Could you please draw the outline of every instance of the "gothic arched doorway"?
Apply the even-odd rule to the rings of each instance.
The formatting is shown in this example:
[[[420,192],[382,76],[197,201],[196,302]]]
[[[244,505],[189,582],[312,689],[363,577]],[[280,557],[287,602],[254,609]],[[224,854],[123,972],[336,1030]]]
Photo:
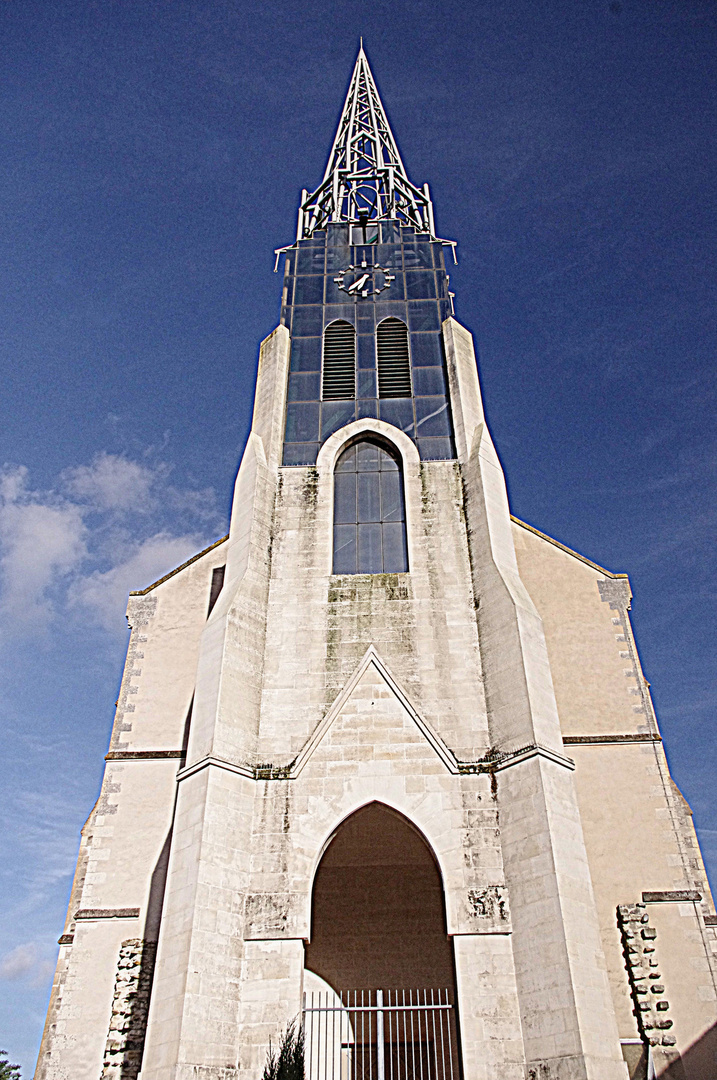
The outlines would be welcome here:
[[[339,1075],[346,1080],[382,1080],[390,1075],[404,1080],[445,1080],[458,1075],[452,944],[447,934],[442,879],[432,851],[422,835],[403,816],[380,803],[372,803],[349,816],[335,832],[319,864],[313,887],[311,940],[306,949],[305,967],[338,994],[340,1011],[327,995],[307,994],[305,1014],[308,1054],[314,1044],[327,1043],[322,1057],[308,1063],[307,1076],[319,1080],[332,1054],[343,1056]]]
[[[405,987],[453,987],[452,944],[446,933],[442,879],[428,843],[406,819],[382,804],[371,803],[354,813],[340,825],[321,859],[314,882],[312,909],[312,937],[306,951],[306,966],[337,989],[371,989]]]

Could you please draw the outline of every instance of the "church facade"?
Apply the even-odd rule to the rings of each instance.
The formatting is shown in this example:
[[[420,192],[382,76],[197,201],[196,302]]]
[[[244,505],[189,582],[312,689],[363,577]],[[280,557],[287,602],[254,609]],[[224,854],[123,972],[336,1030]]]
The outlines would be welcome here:
[[[429,188],[414,187],[404,169],[365,55],[360,51],[322,185],[302,195],[296,241],[286,250],[280,324],[261,345],[252,428],[239,468],[228,536],[129,600],[130,643],[100,797],[85,826],[35,1080],[260,1080],[268,1048],[295,1018],[304,1026],[307,1080],[622,1080],[660,1076],[705,1080],[717,1075],[717,921],[690,812],[671,777],[630,625],[630,583],[511,516],[502,469],[484,420],[472,335],[454,318],[443,240],[436,236]]]

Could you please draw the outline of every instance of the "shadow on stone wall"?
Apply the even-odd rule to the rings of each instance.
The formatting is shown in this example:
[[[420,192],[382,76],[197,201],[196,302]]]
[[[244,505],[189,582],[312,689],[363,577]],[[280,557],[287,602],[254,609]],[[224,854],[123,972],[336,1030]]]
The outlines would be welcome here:
[[[121,943],[116,975],[110,1022],[101,1076],[101,1080],[136,1080],[141,1068],[156,957],[156,953],[172,834],[170,829],[151,877],[147,913],[143,938],[128,939]]]
[[[665,1062],[662,1066],[657,1062],[656,1074],[659,1080],[714,1080],[717,1075],[717,1022],[688,1048],[682,1054],[678,1060]]]
[[[145,919],[144,941],[156,943],[158,939],[167,875],[169,857],[171,848],[172,829],[171,826],[163,846],[151,877],[146,920]]]

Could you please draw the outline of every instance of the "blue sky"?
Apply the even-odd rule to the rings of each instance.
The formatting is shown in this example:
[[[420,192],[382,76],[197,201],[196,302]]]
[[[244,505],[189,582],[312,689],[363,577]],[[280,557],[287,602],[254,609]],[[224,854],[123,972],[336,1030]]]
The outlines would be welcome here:
[[[631,574],[633,619],[675,778],[694,809],[706,858],[717,868],[714,708],[715,356],[715,5],[707,0],[490,0],[482,2],[263,0],[262,5],[222,0],[4,0],[0,5],[0,466],[0,660],[4,809],[0,967],[0,1043],[32,1075],[82,824],[97,795],[127,637],[124,609],[127,590],[144,586],[225,532],[232,484],[249,423],[258,343],[277,323],[280,279],[273,275],[273,248],[292,242],[299,191],[320,181],[361,33],[412,181],[431,184],[440,235],[459,240],[459,265],[451,272],[458,318],[476,333],[488,418],[506,471],[514,514],[611,569]]]

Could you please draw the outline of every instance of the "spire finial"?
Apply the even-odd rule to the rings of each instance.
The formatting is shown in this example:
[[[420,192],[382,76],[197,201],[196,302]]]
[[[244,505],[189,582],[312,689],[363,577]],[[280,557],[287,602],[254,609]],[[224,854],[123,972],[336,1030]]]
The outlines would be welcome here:
[[[419,190],[409,180],[375,83],[360,36],[360,45],[344,106],[322,183],[316,191],[303,197],[299,213],[298,239],[306,238],[332,220],[365,224],[370,221],[396,219],[423,232],[434,233],[432,206],[427,186]]]

